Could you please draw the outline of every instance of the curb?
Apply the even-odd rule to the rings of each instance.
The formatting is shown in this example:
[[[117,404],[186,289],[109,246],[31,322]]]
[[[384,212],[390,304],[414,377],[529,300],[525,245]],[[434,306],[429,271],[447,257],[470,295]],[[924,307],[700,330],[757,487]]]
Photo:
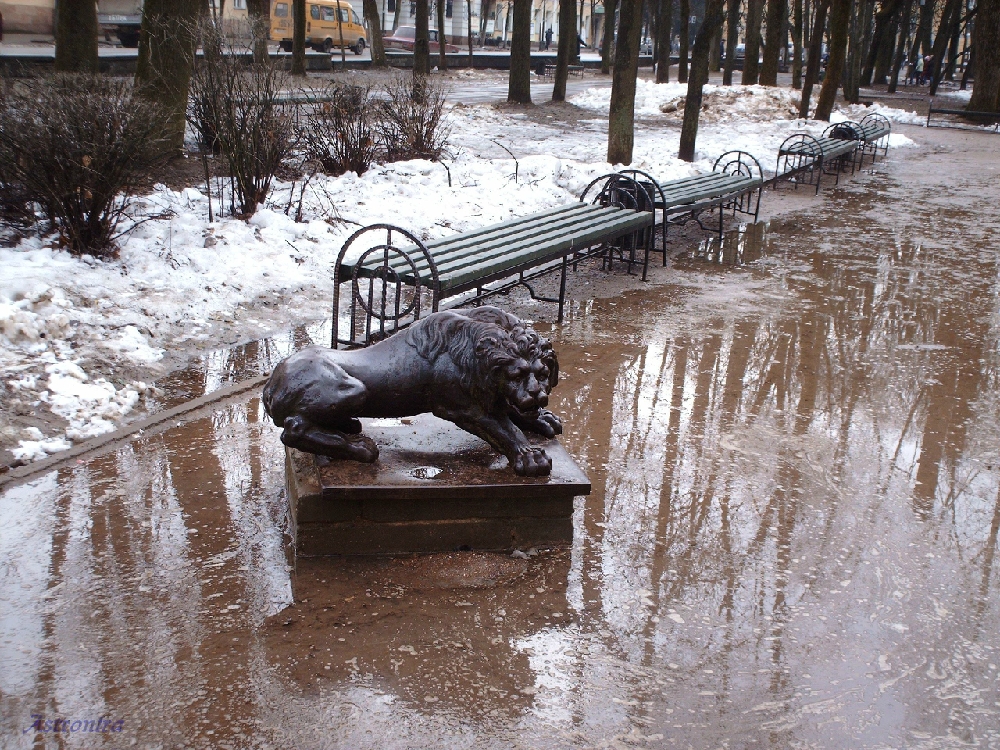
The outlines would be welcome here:
[[[190,414],[216,403],[245,393],[263,386],[269,375],[259,377],[222,387],[205,395],[171,408],[112,432],[85,441],[69,449],[47,458],[18,467],[0,475],[0,491],[9,485],[49,470],[67,461],[77,459],[161,426],[170,421]]]

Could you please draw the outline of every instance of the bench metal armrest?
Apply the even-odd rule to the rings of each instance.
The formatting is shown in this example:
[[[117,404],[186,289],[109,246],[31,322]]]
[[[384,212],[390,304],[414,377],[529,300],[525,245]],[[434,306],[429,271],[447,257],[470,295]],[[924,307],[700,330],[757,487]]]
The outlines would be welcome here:
[[[739,150],[731,150],[719,156],[713,166],[713,171],[720,171],[724,174],[740,175],[763,181],[763,172],[759,161],[752,155],[747,152]]]
[[[830,138],[840,140],[864,141],[864,136],[862,131],[858,124],[852,121],[847,120],[842,122],[831,124],[824,131],[822,135],[825,138]]]
[[[339,343],[359,344],[355,339],[358,307],[364,312],[363,341],[365,345],[390,335],[407,324],[407,319],[417,320],[421,313],[423,279],[430,279],[429,290],[432,294],[432,311],[437,311],[440,286],[437,264],[425,244],[409,231],[390,224],[375,224],[363,228],[352,234],[342,247],[334,266],[332,348],[337,348]],[[341,284],[351,283],[351,318],[349,339],[339,338],[340,293]],[[348,252],[356,243],[361,252],[358,259],[349,264],[344,262]],[[366,291],[361,288],[362,278],[368,281]],[[378,331],[372,330],[373,321],[377,323]],[[349,276],[345,277],[345,270],[349,270]]]
[[[592,203],[604,206],[611,206],[638,211],[654,211],[655,203],[649,188],[645,186],[624,172],[607,174],[597,178],[588,184],[580,196],[580,202],[586,202],[589,198]],[[655,180],[650,179],[655,185]]]

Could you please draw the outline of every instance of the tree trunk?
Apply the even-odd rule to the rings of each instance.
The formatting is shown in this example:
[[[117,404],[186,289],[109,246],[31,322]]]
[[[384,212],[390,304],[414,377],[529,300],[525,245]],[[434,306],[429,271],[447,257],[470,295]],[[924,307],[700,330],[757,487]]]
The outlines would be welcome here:
[[[430,72],[429,27],[429,7],[428,0],[416,0],[415,38],[414,45],[414,57],[413,74],[415,78],[428,76]]]
[[[609,115],[608,162],[613,165],[620,164],[629,165],[632,160],[634,140],[634,108],[642,18],[642,0],[621,0],[618,36],[616,47]]]
[[[577,24],[575,0],[559,0],[558,14],[559,27],[559,34],[557,52],[557,62],[554,85],[552,96],[552,101],[560,102],[565,101],[568,75],[568,68],[576,47],[576,28]]]
[[[513,0],[513,32],[510,53],[510,69],[509,78],[508,101],[514,103],[531,104],[530,83],[530,33],[532,0]]]
[[[814,118],[828,122],[835,101],[845,63],[848,37],[848,29],[850,21],[851,0],[832,0],[831,4],[829,29],[830,37],[830,49],[825,78],[820,93]]]
[[[293,14],[293,42],[291,76],[306,76],[305,61],[305,46],[306,4],[305,0],[293,0],[292,8]]]
[[[909,30],[913,4],[913,0],[905,0],[901,20],[899,27],[899,37],[893,61],[891,76],[888,88],[888,93],[895,93],[897,89],[899,74],[905,58],[907,38]]]
[[[709,56],[709,68],[711,72],[719,72],[721,69],[721,37],[723,28],[721,23],[714,31],[710,41]]]
[[[708,66],[709,48],[716,29],[723,23],[723,0],[706,0],[705,17],[696,37],[692,52],[692,64],[691,75],[689,80],[678,155],[680,159],[689,162],[694,160],[699,117],[702,103],[703,87],[708,79]]]
[[[975,82],[968,109],[974,111],[1000,112],[1000,0],[978,0],[976,22],[974,26],[972,44],[975,63]]]
[[[138,94],[161,107],[165,113],[168,131],[166,135],[174,148],[180,150],[183,146],[189,85],[194,61],[200,4],[197,0],[146,0],[143,10],[135,82]]]
[[[403,0],[396,0],[395,5],[395,9],[393,17],[393,25],[392,29],[393,33],[397,30],[400,24],[400,19]]]
[[[767,18],[766,37],[762,65],[759,76],[759,84],[767,86],[776,86],[780,53],[786,46],[783,21],[787,11],[787,0],[767,0]]]
[[[723,84],[727,86],[732,85],[733,75],[735,68],[735,56],[738,43],[740,0],[727,0],[727,25],[726,54],[723,75]]]
[[[942,80],[946,80],[953,81],[955,69],[956,61],[959,55],[959,42],[962,29],[961,19],[956,16],[952,28],[947,56],[946,63],[942,76]]]
[[[803,30],[804,26],[803,11],[803,0],[794,0],[793,7],[793,15],[792,38],[793,49],[792,72],[792,87],[797,90],[802,88],[802,76]]]
[[[474,69],[473,41],[472,28],[472,0],[467,0],[467,11],[468,45],[469,55],[468,62],[470,70]]]
[[[938,86],[942,69],[941,61],[946,51],[950,36],[951,24],[957,23],[961,10],[962,0],[946,0],[941,19],[932,49],[932,57],[929,70],[925,70],[925,74],[930,80],[929,96],[934,96]]]
[[[601,53],[601,73],[605,75],[609,74],[611,70],[611,63],[612,59],[615,35],[615,18],[618,4],[618,0],[605,0],[605,8],[602,46]]]
[[[873,82],[879,84],[885,84],[891,72],[892,63],[894,58],[895,44],[904,8],[908,0],[901,0],[889,23],[887,31],[880,40],[873,36],[867,59],[874,59],[874,65],[873,74],[871,80],[861,79],[862,85],[869,85]]]
[[[929,54],[931,45],[930,40],[930,32],[934,14],[934,8],[936,4],[936,0],[927,0],[921,7],[917,30],[911,48],[909,58],[914,61],[916,57],[923,50],[922,54]]]
[[[253,42],[253,51],[254,63],[258,65],[264,65],[268,60],[269,12],[269,0],[247,0],[247,8]]]
[[[680,39],[679,48],[679,58],[678,83],[686,83],[688,80],[689,50],[690,34],[690,0],[679,0],[680,23],[679,24]]]
[[[969,52],[969,58],[960,83],[960,90],[966,90],[970,77],[974,77],[975,59],[975,51],[974,46]]]
[[[890,34],[892,21],[904,0],[885,0],[874,16],[874,29],[871,47],[863,68],[861,81],[862,85],[870,85],[872,81],[877,57],[882,46],[895,40],[895,36]]]
[[[96,4],[94,0],[59,0],[57,11],[55,33],[55,71],[67,72],[94,73],[98,72],[98,28]]]
[[[371,52],[372,67],[381,68],[387,67],[387,63],[383,41],[381,18],[376,0],[363,0],[363,9],[369,28],[369,44]]]
[[[764,0],[749,0],[746,36],[744,66],[741,81],[742,85],[757,85],[759,72],[760,34]]]
[[[673,0],[659,0],[658,6],[657,39],[656,83],[668,83],[670,79],[669,71],[671,59],[671,30],[673,7]]]
[[[445,32],[445,8],[446,0],[436,0],[438,41],[439,46],[438,63],[438,67],[441,72],[447,70],[447,61],[446,54],[447,40]]]
[[[819,0],[814,15],[814,21],[810,41],[805,79],[804,78],[799,113],[799,117],[806,120],[809,115],[809,108],[812,90],[817,80],[820,66],[822,47],[823,31],[829,6],[829,0]]]
[[[847,103],[857,104],[859,96],[859,87],[858,83],[860,79],[864,28],[862,17],[867,8],[867,4],[862,0],[853,0],[849,34],[849,53],[847,57],[842,81],[844,98]]]

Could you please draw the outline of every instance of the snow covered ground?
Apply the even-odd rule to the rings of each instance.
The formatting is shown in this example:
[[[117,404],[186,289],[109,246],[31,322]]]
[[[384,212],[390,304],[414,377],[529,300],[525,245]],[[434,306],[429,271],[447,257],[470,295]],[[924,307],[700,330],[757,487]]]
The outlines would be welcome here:
[[[65,449],[73,443],[114,429],[152,393],[150,383],[193,353],[214,346],[208,331],[229,330],[232,339],[252,340],[303,321],[323,317],[331,299],[333,263],[345,239],[359,226],[389,220],[428,240],[575,200],[590,180],[614,169],[605,162],[609,88],[593,88],[577,96],[572,103],[595,114],[568,127],[554,117],[551,126],[534,117],[477,105],[452,107],[451,188],[443,165],[419,160],[377,167],[362,176],[317,177],[303,196],[304,222],[296,223],[285,211],[296,185],[277,183],[269,204],[248,222],[225,218],[208,221],[208,198],[196,187],[175,191],[159,186],[137,203],[137,216],[168,215],[140,223],[121,240],[120,259],[108,262],[70,256],[47,238],[30,237],[0,248],[0,396],[0,459],[6,447],[17,461],[31,461]],[[794,131],[821,132],[826,124],[795,120],[796,93],[782,89],[707,86],[696,161],[691,164],[676,159],[683,86],[640,81],[636,105],[637,123],[634,168],[646,170],[665,180],[711,169],[713,160],[729,148],[757,154],[767,172],[782,140]],[[921,122],[916,114],[878,106],[838,111],[833,119],[859,119],[866,111],[878,111],[897,122]],[[277,306],[284,314],[262,321],[256,316],[261,305]],[[905,135],[893,134],[891,147],[913,145]],[[515,164],[498,142],[518,156],[518,180],[514,181]]]

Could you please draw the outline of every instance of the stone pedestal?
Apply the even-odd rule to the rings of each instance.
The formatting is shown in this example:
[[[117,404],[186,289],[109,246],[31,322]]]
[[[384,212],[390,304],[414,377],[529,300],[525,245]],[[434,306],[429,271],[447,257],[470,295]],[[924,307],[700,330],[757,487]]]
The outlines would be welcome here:
[[[286,448],[286,489],[291,511],[293,540],[297,556],[443,552],[464,549],[495,551],[569,545],[572,540],[573,497],[590,494],[590,481],[557,440],[530,437],[534,443],[544,448],[554,465],[550,477],[521,478],[484,441],[430,414],[403,420],[363,420],[364,432],[378,443],[381,455],[375,464],[331,460]]]

